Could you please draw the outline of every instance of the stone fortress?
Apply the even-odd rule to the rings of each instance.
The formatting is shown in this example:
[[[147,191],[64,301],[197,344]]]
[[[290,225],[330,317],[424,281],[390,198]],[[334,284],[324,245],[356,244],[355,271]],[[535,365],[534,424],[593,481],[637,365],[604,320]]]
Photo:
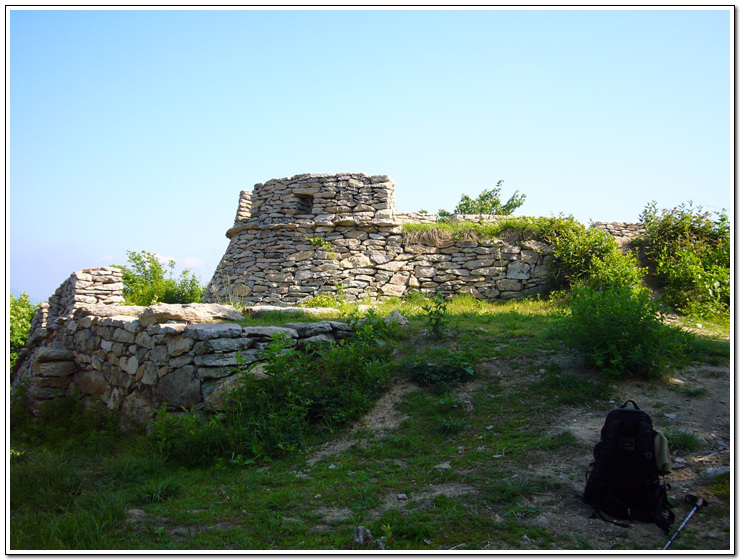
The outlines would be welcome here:
[[[73,272],[34,316],[27,344],[14,366],[15,388],[27,382],[29,407],[36,413],[44,402],[75,393],[91,406],[101,403],[120,414],[123,429],[150,422],[164,402],[173,410],[224,411],[230,389],[238,383],[239,369],[259,373],[262,353],[277,332],[285,334],[298,349],[312,342],[332,342],[348,336],[352,330],[344,321],[296,322],[277,327],[241,326],[242,312],[224,303],[243,302],[245,315],[258,312],[255,304],[295,304],[320,294],[332,294],[352,301],[401,296],[414,289],[426,294],[469,293],[477,298],[508,299],[543,292],[552,261],[552,247],[532,239],[509,243],[499,239],[459,240],[448,237],[403,235],[404,222],[435,222],[435,215],[400,213],[395,210],[393,181],[385,175],[346,174],[324,175],[305,174],[255,185],[254,191],[242,191],[235,223],[227,233],[230,243],[208,287],[204,304],[124,306],[121,270],[108,267]],[[630,238],[641,233],[639,224],[595,223],[598,227],[619,238]],[[459,220],[493,222],[500,216],[454,216]]]
[[[413,290],[429,295],[467,293],[477,298],[508,299],[543,292],[553,249],[533,239],[510,244],[500,240],[457,240],[403,235],[403,223],[432,223],[437,215],[396,212],[394,183],[387,175],[345,174],[303,174],[256,184],[252,191],[242,191],[234,225],[226,233],[230,243],[209,284],[204,301],[214,302],[235,301],[250,303],[295,304],[321,294],[340,295],[348,301],[403,295]],[[593,225],[619,237],[632,237],[640,233],[640,224],[597,223]],[[496,222],[501,216],[455,215],[453,221]]]

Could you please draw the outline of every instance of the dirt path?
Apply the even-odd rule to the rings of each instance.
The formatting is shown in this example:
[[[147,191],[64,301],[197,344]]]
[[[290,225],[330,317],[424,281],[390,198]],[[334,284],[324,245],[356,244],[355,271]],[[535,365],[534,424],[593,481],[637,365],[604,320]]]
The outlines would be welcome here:
[[[700,365],[685,368],[665,382],[650,383],[633,381],[617,383],[614,407],[631,398],[650,414],[655,428],[666,433],[685,431],[694,433],[701,440],[696,452],[672,452],[674,472],[665,480],[670,484],[669,497],[675,505],[676,521],[670,537],[691,509],[682,501],[686,493],[704,496],[708,484],[730,469],[731,416],[730,367],[726,364],[719,366]],[[561,536],[572,536],[574,548],[587,549],[658,550],[669,540],[655,525],[638,523],[627,529],[589,518],[592,510],[580,500],[594,444],[598,441],[606,411],[575,407],[557,408],[557,420],[549,429],[560,432],[568,431],[575,437],[576,444],[542,458],[534,467],[532,475],[558,481],[558,495],[548,494],[535,497],[532,504],[537,507],[538,515],[523,519],[522,523],[545,528]],[[412,383],[402,383],[393,388],[362,421],[358,422],[346,437],[326,444],[307,460],[309,464],[364,443],[355,436],[363,429],[387,433],[397,427],[404,418],[394,407],[406,393],[417,389]],[[729,550],[731,539],[729,509],[717,504],[695,515],[673,548],[681,548],[682,541],[705,550]],[[501,387],[511,389],[536,382],[537,373],[525,378],[520,370],[508,370],[504,362],[496,360],[484,367],[486,373],[457,391],[459,399],[471,398],[474,392],[486,389],[488,375],[496,375]],[[541,359],[559,364],[564,373],[578,374],[582,367],[577,361],[567,356],[542,355]],[[449,488],[430,488],[431,492],[451,495],[474,494],[477,490],[471,486],[454,485]],[[532,544],[524,541],[519,549],[528,549]],[[489,550],[497,549],[497,543],[490,543]],[[535,367],[528,371],[542,371]]]
[[[622,402],[631,398],[650,414],[655,428],[666,433],[681,431],[693,432],[701,439],[701,446],[694,452],[675,452],[671,454],[674,472],[665,479],[670,486],[669,498],[675,505],[676,521],[671,536],[691,509],[682,501],[687,492],[702,497],[707,486],[719,475],[730,470],[731,413],[730,366],[703,366],[684,368],[667,383],[624,382],[616,386]],[[561,427],[574,435],[578,443],[567,455],[558,454],[555,460],[542,462],[538,468],[538,474],[552,477],[563,484],[562,502],[540,508],[541,514],[531,522],[536,525],[552,528],[557,527],[558,532],[581,535],[594,549],[628,548],[652,551],[663,547],[669,539],[653,525],[637,523],[627,530],[589,517],[591,509],[579,501],[585,483],[584,476],[591,459],[591,450],[598,439],[605,417],[603,412],[586,412],[567,408],[561,415]],[[714,504],[713,511],[707,510],[694,515],[684,531],[700,542],[703,550],[728,550],[730,546],[730,518],[721,511],[719,504]],[[672,548],[681,548],[679,540]]]

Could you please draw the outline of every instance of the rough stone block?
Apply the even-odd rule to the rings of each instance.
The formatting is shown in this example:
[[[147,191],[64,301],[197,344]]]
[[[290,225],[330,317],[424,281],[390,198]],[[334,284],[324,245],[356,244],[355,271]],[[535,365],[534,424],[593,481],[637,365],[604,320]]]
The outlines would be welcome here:
[[[242,328],[239,324],[225,323],[223,324],[201,324],[186,326],[183,333],[196,340],[208,340],[218,338],[232,338],[242,335]]]
[[[171,406],[180,408],[191,409],[202,402],[201,391],[201,382],[196,374],[198,369],[194,366],[187,366],[173,371],[160,379],[156,389],[156,395],[159,401],[165,401]]]
[[[508,266],[506,276],[511,279],[529,279],[530,273],[531,265],[520,261],[516,261]]]
[[[82,393],[93,395],[102,395],[105,393],[107,386],[106,380],[102,373],[92,370],[90,371],[82,371],[75,375],[74,380],[75,384],[80,389]]]
[[[167,344],[167,350],[170,357],[173,358],[181,355],[191,350],[194,344],[194,340],[192,338],[185,336],[180,336],[178,337],[174,337],[169,340]]]

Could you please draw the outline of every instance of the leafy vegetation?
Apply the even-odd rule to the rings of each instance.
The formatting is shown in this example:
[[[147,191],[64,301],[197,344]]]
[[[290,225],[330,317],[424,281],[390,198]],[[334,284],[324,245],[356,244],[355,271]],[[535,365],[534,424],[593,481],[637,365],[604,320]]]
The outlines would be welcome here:
[[[172,273],[176,265],[175,261],[170,260],[166,263],[161,262],[157,254],[143,250],[139,252],[127,251],[129,265],[115,265],[122,270],[124,288],[123,295],[127,305],[149,306],[158,303],[166,303],[181,304],[197,302],[201,301],[205,288],[196,276],[187,269],[183,270],[178,278],[173,278]]]
[[[426,304],[422,305],[422,308],[426,314],[426,323],[433,336],[440,337],[444,334],[445,329],[449,319],[447,311],[447,304],[444,298],[441,294],[436,294],[433,300]]]
[[[502,203],[500,196],[503,180],[500,180],[493,189],[484,189],[475,200],[464,194],[452,213],[440,209],[438,213],[439,218],[444,219],[448,218],[453,214],[478,214],[501,215],[510,215],[518,208],[522,206],[527,196],[521,193],[520,195],[518,190],[511,196],[507,202]]]
[[[561,477],[582,478],[569,461],[574,452],[583,454],[584,470],[591,454],[558,419],[586,406],[606,413],[613,405],[614,386],[591,369],[573,374],[548,360],[561,350],[555,302],[538,299],[490,303],[462,295],[446,301],[447,337],[432,339],[426,331],[428,298],[416,294],[382,303],[374,313],[351,317],[362,334],[335,346],[317,346],[305,356],[279,339],[271,346],[264,380],[249,379],[232,396],[237,406],[222,415],[161,413],[149,436],[118,433],[116,419],[102,408],[86,410],[72,399],[50,404],[41,423],[21,421],[15,411],[11,418],[10,547],[15,550],[127,550],[335,550],[376,547],[352,544],[354,528],[362,524],[394,550],[485,549],[593,549],[587,533],[573,533],[539,522],[545,509],[574,499]],[[403,421],[394,429],[374,431],[360,424],[352,425],[392,381],[406,379],[414,364],[432,383],[404,394],[396,411]],[[618,541],[616,548],[635,549],[660,546],[663,536],[657,531],[654,538],[631,535]],[[405,337],[380,318],[396,307],[412,321]],[[543,475],[535,468],[543,458],[563,468],[561,475]],[[322,454],[328,441],[337,439],[349,442],[333,455]],[[708,356],[698,348],[692,360]],[[672,446],[687,443],[671,435]],[[281,410],[291,422],[278,420]]]
[[[404,363],[403,370],[409,379],[425,387],[431,387],[437,392],[447,392],[453,387],[471,380],[475,375],[474,368],[467,357],[456,353],[450,353],[441,357],[438,361],[433,362],[425,361]]]
[[[302,448],[314,435],[346,425],[363,414],[390,385],[391,372],[388,360],[389,346],[383,343],[388,329],[382,321],[373,319],[372,315],[358,325],[354,336],[335,345],[317,344],[305,351],[297,351],[291,338],[277,335],[262,355],[266,359],[260,376],[245,373],[239,386],[231,395],[232,407],[225,413],[206,420],[196,414],[169,414],[163,408],[154,424],[151,432],[160,452],[168,459],[189,466],[208,464],[229,458],[250,461],[270,459]]]
[[[583,284],[573,290],[570,307],[566,310],[563,323],[563,334],[566,342],[581,352],[589,364],[612,376],[656,377],[663,373],[672,356],[680,355],[681,349],[673,330],[660,320],[660,309],[647,290],[615,285],[602,291]]]
[[[25,345],[28,337],[32,319],[38,308],[38,306],[31,304],[29,296],[23,291],[18,298],[9,293],[9,354],[10,368],[11,370],[17,358],[19,353]]]
[[[586,467],[590,452],[560,420],[586,410],[607,413],[624,378],[635,377],[656,388],[665,372],[690,362],[727,363],[729,351],[727,311],[701,322],[713,327],[703,335],[663,324],[663,306],[643,286],[646,273],[633,254],[623,254],[611,239],[566,217],[541,219],[510,219],[494,225],[445,223],[405,231],[404,236],[436,236],[447,239],[493,236],[510,240],[536,239],[554,246],[553,258],[564,271],[551,282],[558,296],[505,302],[478,301],[468,295],[431,299],[419,293],[386,300],[364,315],[339,295],[324,300],[351,322],[357,334],[336,344],[318,344],[299,351],[289,339],[277,337],[266,350],[261,375],[244,372],[227,411],[217,415],[160,411],[149,435],[119,433],[117,419],[104,407],[84,407],[74,398],[54,400],[43,409],[39,423],[32,420],[23,404],[25,387],[19,382],[11,396],[10,547],[15,550],[77,549],[324,550],[375,547],[351,543],[355,526],[364,525],[391,550],[475,549],[592,549],[591,533],[567,531],[543,522],[543,510],[573,500],[568,482],[582,477],[572,466],[573,453],[583,453]],[[410,380],[417,386],[406,391],[393,412],[402,420],[391,429],[374,429],[358,422],[393,383]],[[707,444],[693,432],[676,429],[666,432],[672,451],[693,452]],[[658,535],[623,535],[611,545],[621,549],[654,548],[664,544]],[[729,519],[729,476],[708,487],[721,505],[720,520]],[[574,372],[559,366],[564,343],[583,355],[587,367]],[[141,279],[152,270],[151,254],[142,251],[131,271]],[[385,324],[382,317],[396,308],[411,321],[407,329]],[[707,391],[689,384],[680,398],[704,399]],[[680,546],[703,549],[706,542],[686,534]],[[326,443],[339,440],[342,444],[329,456]],[[644,241],[645,254],[664,255]],[[545,457],[553,473],[536,468]],[[722,254],[720,234],[712,247]],[[154,276],[164,278],[162,263]],[[272,317],[248,321],[277,321]]]
[[[704,212],[701,207],[694,208],[692,203],[684,204],[670,210],[659,211],[653,202],[647,205],[640,218],[645,228],[645,235],[641,245],[655,271],[656,278],[665,289],[665,294],[669,302],[682,312],[699,317],[721,314],[727,311],[730,305],[730,225],[726,211],[716,213]]]

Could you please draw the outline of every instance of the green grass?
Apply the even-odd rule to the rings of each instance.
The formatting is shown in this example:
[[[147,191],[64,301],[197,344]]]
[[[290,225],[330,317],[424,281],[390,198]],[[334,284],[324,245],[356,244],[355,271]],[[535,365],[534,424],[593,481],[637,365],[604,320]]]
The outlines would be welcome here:
[[[668,441],[670,449],[673,451],[677,451],[694,452],[701,448],[704,444],[701,438],[693,432],[679,429],[675,429],[667,432],[666,437]]]
[[[111,437],[109,419],[84,421],[80,430],[59,420],[70,412],[61,405],[48,416],[60,426],[45,437],[43,429],[12,420],[10,470],[10,549],[15,550],[194,550],[346,551],[354,549],[354,528],[364,525],[391,550],[571,549],[589,550],[596,546],[585,525],[581,532],[565,532],[556,524],[538,522],[546,509],[576,500],[562,478],[537,468],[541,464],[564,465],[564,475],[582,476],[567,464],[568,457],[584,455],[584,468],[592,451],[562,424],[562,415],[611,410],[617,389],[594,371],[567,371],[555,357],[562,356],[556,330],[557,310],[551,302],[539,299],[501,303],[482,302],[458,296],[447,303],[447,335],[437,339],[425,328],[425,298],[417,295],[377,305],[377,315],[383,317],[395,307],[410,319],[410,327],[388,340],[395,372],[411,361],[443,362],[453,356],[462,356],[475,366],[475,378],[461,386],[418,388],[403,395],[394,412],[403,419],[396,429],[374,432],[366,427],[352,434],[345,428],[328,430],[292,454],[256,460],[225,456],[206,466],[183,467],[162,458],[152,440],[137,434]],[[729,343],[689,335],[698,347],[691,359],[709,361],[725,356]],[[628,533],[613,544],[616,549],[659,548],[663,536],[659,532],[648,542]],[[729,514],[729,479],[719,478],[708,491],[721,505],[719,523]],[[309,461],[324,443],[344,437],[355,445],[333,455]],[[690,435],[668,433],[669,442],[684,449],[692,445]],[[704,543],[689,532],[680,547],[701,548]],[[144,516],[133,519],[129,511],[142,509]],[[375,543],[356,548],[374,551]],[[265,319],[276,325],[281,316]]]

